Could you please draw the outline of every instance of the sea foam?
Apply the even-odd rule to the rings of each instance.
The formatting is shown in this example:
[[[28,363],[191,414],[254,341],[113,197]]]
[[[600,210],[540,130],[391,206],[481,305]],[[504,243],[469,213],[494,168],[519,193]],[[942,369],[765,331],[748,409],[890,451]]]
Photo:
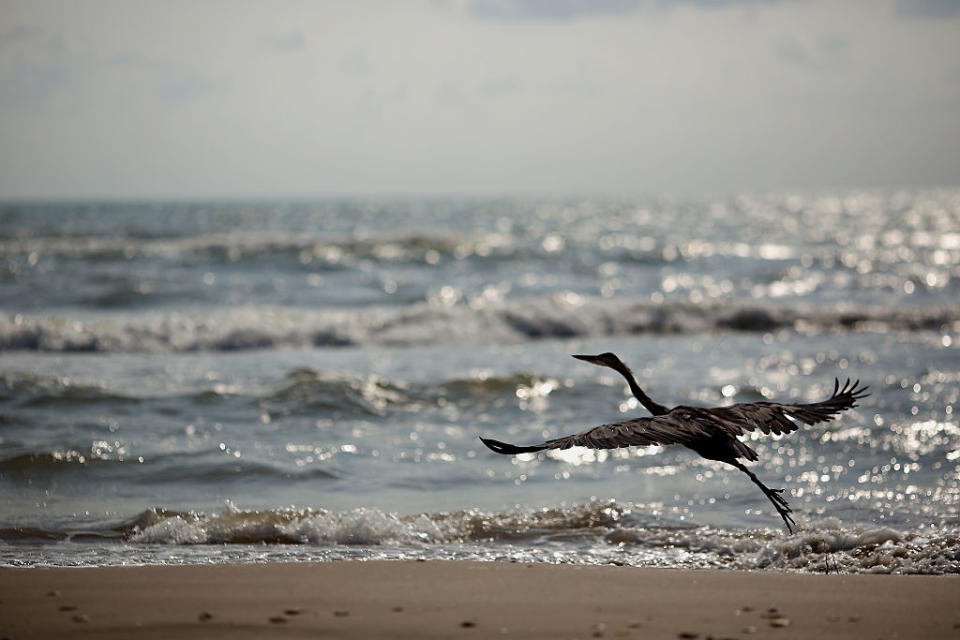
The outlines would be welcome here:
[[[475,559],[504,559],[516,549],[548,549],[554,562],[563,562],[751,570],[790,570],[810,572],[960,574],[960,530],[949,526],[920,531],[900,531],[890,527],[847,526],[834,518],[804,523],[791,535],[773,529],[719,528],[666,519],[639,506],[597,501],[565,508],[490,513],[473,510],[450,513],[423,513],[403,516],[377,509],[361,508],[345,511],[280,509],[260,511],[239,509],[228,503],[221,512],[181,514],[151,510],[141,515],[125,535],[129,544],[200,545],[248,544],[297,545],[325,552],[342,547],[354,548],[351,557],[384,557],[379,549],[387,546],[396,557],[445,556],[458,549],[461,555]]]

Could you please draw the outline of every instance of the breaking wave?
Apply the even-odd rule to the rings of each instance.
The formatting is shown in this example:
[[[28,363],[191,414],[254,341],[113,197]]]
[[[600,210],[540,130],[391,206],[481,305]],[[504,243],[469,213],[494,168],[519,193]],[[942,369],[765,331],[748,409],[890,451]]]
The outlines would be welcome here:
[[[492,513],[473,510],[450,513],[425,513],[403,516],[365,507],[341,512],[318,509],[241,510],[229,503],[218,513],[179,512],[150,508],[134,518],[98,529],[55,531],[25,527],[0,530],[0,539],[12,542],[30,540],[34,542],[112,538],[134,549],[144,545],[186,546],[237,545],[289,545],[325,553],[333,549],[349,550],[357,558],[367,552],[378,557],[396,557],[451,556],[479,559],[507,559],[516,551],[522,557],[558,562],[762,570],[856,573],[960,574],[960,530],[949,526],[917,532],[900,531],[887,527],[848,527],[833,518],[807,523],[791,536],[772,529],[727,529],[702,526],[667,516],[658,510],[612,502],[596,501],[572,507]],[[536,549],[550,550],[542,559]],[[305,560],[330,557],[299,556]]]
[[[960,313],[956,306],[940,305],[909,307],[798,304],[794,305],[698,304],[687,302],[654,303],[644,300],[585,298],[569,293],[491,303],[445,305],[424,303],[403,309],[382,308],[338,311],[318,311],[289,308],[243,308],[191,313],[152,313],[129,316],[107,316],[94,320],[44,315],[0,314],[0,350],[51,352],[181,352],[380,345],[393,346],[506,343],[555,338],[578,338],[646,334],[670,334],[721,331],[765,332],[787,330],[816,333],[821,331],[960,330]]]
[[[671,522],[614,502],[594,502],[569,508],[503,513],[468,511],[400,516],[375,509],[362,508],[344,512],[299,510],[242,511],[230,505],[218,514],[160,514],[142,516],[126,538],[132,543],[195,544],[247,544],[251,543],[329,545],[432,545],[466,543],[502,543],[596,545],[627,549],[625,562],[629,563],[630,549],[641,551],[660,550],[673,554],[682,550],[684,564],[742,569],[790,569],[812,571],[836,570],[852,573],[960,573],[960,531],[929,532],[924,535],[900,532],[890,528],[844,528],[836,518],[808,524],[790,537],[773,530],[730,530],[699,527],[680,520]]]

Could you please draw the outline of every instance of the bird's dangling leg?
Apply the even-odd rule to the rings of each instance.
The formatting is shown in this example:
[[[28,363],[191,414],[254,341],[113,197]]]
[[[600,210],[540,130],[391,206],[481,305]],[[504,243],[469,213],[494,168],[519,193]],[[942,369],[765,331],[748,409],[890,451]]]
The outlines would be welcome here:
[[[793,528],[796,524],[791,515],[792,511],[788,503],[782,496],[784,489],[771,489],[764,485],[755,474],[738,461],[729,462],[729,463],[748,475],[753,482],[762,490],[764,494],[771,502],[783,520],[787,528],[789,533],[793,534]]]

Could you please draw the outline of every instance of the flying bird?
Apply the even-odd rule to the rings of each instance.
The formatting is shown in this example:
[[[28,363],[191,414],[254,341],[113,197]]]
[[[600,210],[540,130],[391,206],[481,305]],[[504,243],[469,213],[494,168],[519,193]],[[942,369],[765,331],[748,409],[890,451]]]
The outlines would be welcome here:
[[[629,367],[614,354],[608,352],[598,355],[573,355],[579,359],[600,366],[612,368],[625,378],[633,394],[653,416],[600,425],[576,434],[557,438],[532,446],[519,446],[481,437],[481,441],[494,452],[508,455],[581,446],[597,449],[612,449],[621,447],[678,444],[683,445],[707,459],[726,463],[748,475],[775,507],[791,534],[795,525],[790,506],[783,496],[784,489],[770,489],[739,460],[758,461],[757,452],[737,438],[746,432],[758,430],[766,434],[783,434],[798,430],[800,423],[811,425],[834,419],[841,412],[856,406],[856,401],[869,395],[857,380],[851,384],[849,379],[841,386],[837,378],[832,395],[826,400],[810,404],[765,402],[741,403],[726,407],[702,408],[682,405],[670,409],[654,401],[642,390]]]

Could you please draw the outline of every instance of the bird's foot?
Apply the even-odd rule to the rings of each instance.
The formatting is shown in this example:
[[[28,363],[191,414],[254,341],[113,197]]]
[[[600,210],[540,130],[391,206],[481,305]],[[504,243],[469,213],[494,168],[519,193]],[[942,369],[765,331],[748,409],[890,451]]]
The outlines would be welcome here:
[[[781,488],[779,489],[770,489],[767,495],[774,504],[778,506],[778,511],[782,508],[788,513],[793,512],[788,503],[782,495],[786,489]]]
[[[792,510],[785,498],[781,495],[786,491],[782,489],[770,489],[767,494],[775,508],[783,520],[787,528],[789,533],[793,534],[793,527],[797,526],[791,515]]]
[[[786,526],[788,530],[788,533],[793,534],[793,529],[796,525],[796,523],[790,514],[791,510],[788,507],[784,509],[777,509]]]

